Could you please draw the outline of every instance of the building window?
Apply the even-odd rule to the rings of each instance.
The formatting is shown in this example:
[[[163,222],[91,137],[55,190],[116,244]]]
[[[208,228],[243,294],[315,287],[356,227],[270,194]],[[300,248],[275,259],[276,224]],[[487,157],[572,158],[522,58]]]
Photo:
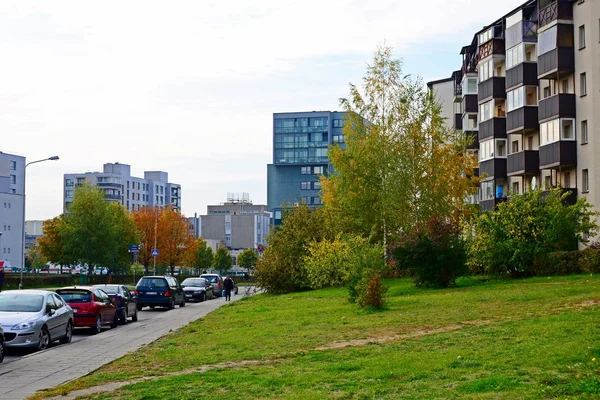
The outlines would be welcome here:
[[[333,135],[332,138],[332,142],[335,143],[344,143],[345,141],[344,135],[342,134],[340,135]]]
[[[522,43],[506,51],[506,70],[510,69],[522,63],[523,63],[524,50],[523,43]]]
[[[319,197],[313,197],[312,200],[312,204],[315,205],[321,205],[322,203],[321,198]]]
[[[311,189],[311,182],[301,182],[301,190],[307,190]]]
[[[570,172],[565,172],[563,178],[563,187],[566,188],[571,188],[571,181],[570,176],[571,178]]]
[[[480,105],[480,122],[483,122],[493,118],[493,112],[494,102],[495,101],[491,100]]]
[[[581,144],[587,144],[588,142],[588,125],[587,120],[581,122]]]
[[[582,191],[585,193],[589,192],[589,178],[588,169],[583,169],[582,172]]]
[[[66,198],[73,198],[74,196],[74,191],[72,190],[66,190]]]
[[[315,166],[313,170],[313,173],[316,175],[323,175],[324,171],[324,167],[322,166]]]
[[[587,93],[587,89],[586,74],[585,72],[580,74],[580,96],[585,96]]]
[[[11,189],[11,194],[16,194],[16,189]]]
[[[585,25],[581,25],[579,28],[579,49],[581,49],[585,48],[586,44],[585,35]]]
[[[10,170],[11,170],[15,171],[16,169],[16,161],[10,161]]]
[[[560,131],[559,133],[560,128],[559,119],[554,120],[550,121],[540,124],[540,146],[556,142],[559,140]]]
[[[307,175],[311,174],[311,167],[309,166],[307,167],[301,167],[301,174],[303,175]]]
[[[65,186],[70,187],[74,186],[74,182],[73,179],[66,179],[65,184]]]
[[[342,128],[343,126],[343,120],[339,119],[334,119],[333,122],[333,127],[336,128]]]
[[[321,182],[313,182],[313,189],[316,190],[321,190]]]
[[[10,183],[12,184],[16,184],[16,175],[10,175]]]
[[[519,194],[519,182],[513,182],[512,187],[512,194]]]
[[[231,222],[225,222],[225,228],[226,230],[230,230],[231,228]]]
[[[311,197],[302,197],[301,200],[301,202],[307,205],[311,205]]]

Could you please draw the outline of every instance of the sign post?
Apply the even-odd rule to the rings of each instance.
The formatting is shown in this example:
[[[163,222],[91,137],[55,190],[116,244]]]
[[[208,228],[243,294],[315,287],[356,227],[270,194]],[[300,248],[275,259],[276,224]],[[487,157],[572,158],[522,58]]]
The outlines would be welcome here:
[[[158,249],[153,249],[151,253],[151,254],[154,259],[154,267],[153,274],[156,275],[156,258],[158,257],[158,253],[159,255]]]
[[[128,246],[128,253],[129,251],[132,255],[133,263],[133,282],[134,286],[136,284],[135,279],[136,281],[136,266],[137,256],[140,250],[140,245],[136,245],[134,244]]]

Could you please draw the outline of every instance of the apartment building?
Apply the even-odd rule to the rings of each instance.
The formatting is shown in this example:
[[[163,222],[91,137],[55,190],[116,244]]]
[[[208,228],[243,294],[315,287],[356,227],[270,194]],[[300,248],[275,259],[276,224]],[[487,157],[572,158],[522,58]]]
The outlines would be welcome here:
[[[344,145],[343,122],[346,113],[340,112],[320,111],[314,112],[278,113],[273,114],[273,163],[267,166],[267,209],[273,213],[273,223],[278,226],[281,222],[283,207],[304,202],[311,207],[316,207],[322,204],[320,193],[321,188],[319,180],[319,176],[326,173],[330,167],[328,155],[329,146],[333,144]]]
[[[181,185],[168,182],[168,173],[163,171],[146,171],[143,178],[131,176],[131,169],[130,165],[118,163],[104,163],[103,172],[72,173],[65,174],[63,182],[64,210],[67,210],[74,197],[76,187],[85,184],[100,187],[104,192],[106,200],[119,202],[130,211],[137,210],[146,206],[171,206],[177,210],[181,210]]]
[[[483,210],[490,210],[513,194],[536,188],[560,187],[573,194],[568,200],[573,203],[577,196],[585,196],[592,204],[599,205],[600,188],[596,184],[600,171],[596,166],[600,161],[600,141],[595,133],[600,129],[600,119],[594,119],[593,111],[600,105],[600,72],[597,67],[600,57],[600,2],[593,0],[529,0],[476,33],[471,43],[461,49],[462,68],[452,73],[449,79],[454,84],[451,96],[443,85],[448,85],[448,79],[429,83],[444,105],[445,110],[452,108],[454,115],[449,120],[454,127],[474,137],[472,153],[478,157],[479,167],[476,173],[482,177],[478,200]]]
[[[0,152],[0,265],[7,268],[14,267],[20,267],[22,263],[23,234],[24,214],[23,206],[25,186],[25,158],[17,155]]]

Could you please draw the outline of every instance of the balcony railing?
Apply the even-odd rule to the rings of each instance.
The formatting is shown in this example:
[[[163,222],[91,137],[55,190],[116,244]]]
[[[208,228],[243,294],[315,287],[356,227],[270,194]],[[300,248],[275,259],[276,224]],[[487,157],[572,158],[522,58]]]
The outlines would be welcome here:
[[[537,129],[539,125],[538,120],[538,107],[534,106],[525,106],[512,111],[508,112],[506,118],[506,129],[507,133],[511,133],[521,131],[527,131]]]
[[[507,168],[507,175],[519,175],[531,173],[539,173],[539,151],[535,150],[527,150],[521,152],[515,153],[508,155]]]
[[[556,74],[562,72],[573,72],[575,69],[574,47],[558,47],[557,48],[538,57],[538,79],[547,79],[552,77]]]
[[[479,142],[492,137],[495,138],[506,138],[506,118],[502,118],[498,117],[486,121],[480,122],[479,127]]]
[[[569,205],[573,205],[576,203],[577,199],[577,192],[578,194],[577,188],[561,188],[561,194],[563,194],[568,193],[568,194],[564,201],[564,204]],[[543,193],[542,191],[542,196],[546,196],[551,192],[549,191],[544,191]]]
[[[539,150],[540,164],[540,169],[544,169],[562,166],[571,166],[576,165],[577,155],[576,141],[559,141],[547,145],[541,146]]]
[[[573,6],[570,1],[560,0],[554,0],[544,7],[542,2],[542,6],[539,10],[538,18],[539,24],[539,28],[549,24],[554,21],[559,20],[573,20]]]
[[[102,187],[110,187],[114,188],[121,189],[122,185],[118,183],[110,182],[99,182],[98,181],[97,186]]]
[[[468,113],[477,113],[478,111],[478,96],[476,95],[463,95],[462,102],[462,106],[463,114]]]
[[[106,194],[104,195],[105,199],[112,200],[119,200],[119,202],[122,198],[122,196],[113,194]]]
[[[537,63],[533,62],[525,62],[527,63],[522,63],[506,71],[506,88],[507,90],[515,87],[524,85],[527,86],[538,86],[537,67]]]
[[[492,39],[479,47],[479,60],[485,59],[487,57],[493,54],[498,54],[505,55],[505,43],[503,39]]]
[[[538,117],[539,121],[555,118],[575,118],[576,114],[576,99],[574,94],[558,94],[542,100],[539,102],[538,111]]]
[[[504,198],[496,198],[492,199],[482,200],[479,202],[481,210],[484,211],[494,211],[499,203],[505,202],[507,200],[504,196]]]
[[[483,177],[492,177],[496,179],[501,178],[507,178],[507,158],[493,158],[493,159],[482,161],[479,164],[480,175]]]
[[[492,77],[478,85],[478,101],[483,101],[489,98],[500,99],[506,99],[506,88],[505,77]]]

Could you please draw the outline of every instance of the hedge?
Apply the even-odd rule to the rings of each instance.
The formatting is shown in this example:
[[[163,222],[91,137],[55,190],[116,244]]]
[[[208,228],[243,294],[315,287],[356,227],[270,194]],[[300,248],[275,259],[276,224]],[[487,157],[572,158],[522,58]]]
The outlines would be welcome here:
[[[534,275],[540,276],[559,275],[564,275],[584,273],[596,273],[600,272],[600,249],[585,249],[580,251],[562,251],[549,253],[536,257],[532,271]]]

